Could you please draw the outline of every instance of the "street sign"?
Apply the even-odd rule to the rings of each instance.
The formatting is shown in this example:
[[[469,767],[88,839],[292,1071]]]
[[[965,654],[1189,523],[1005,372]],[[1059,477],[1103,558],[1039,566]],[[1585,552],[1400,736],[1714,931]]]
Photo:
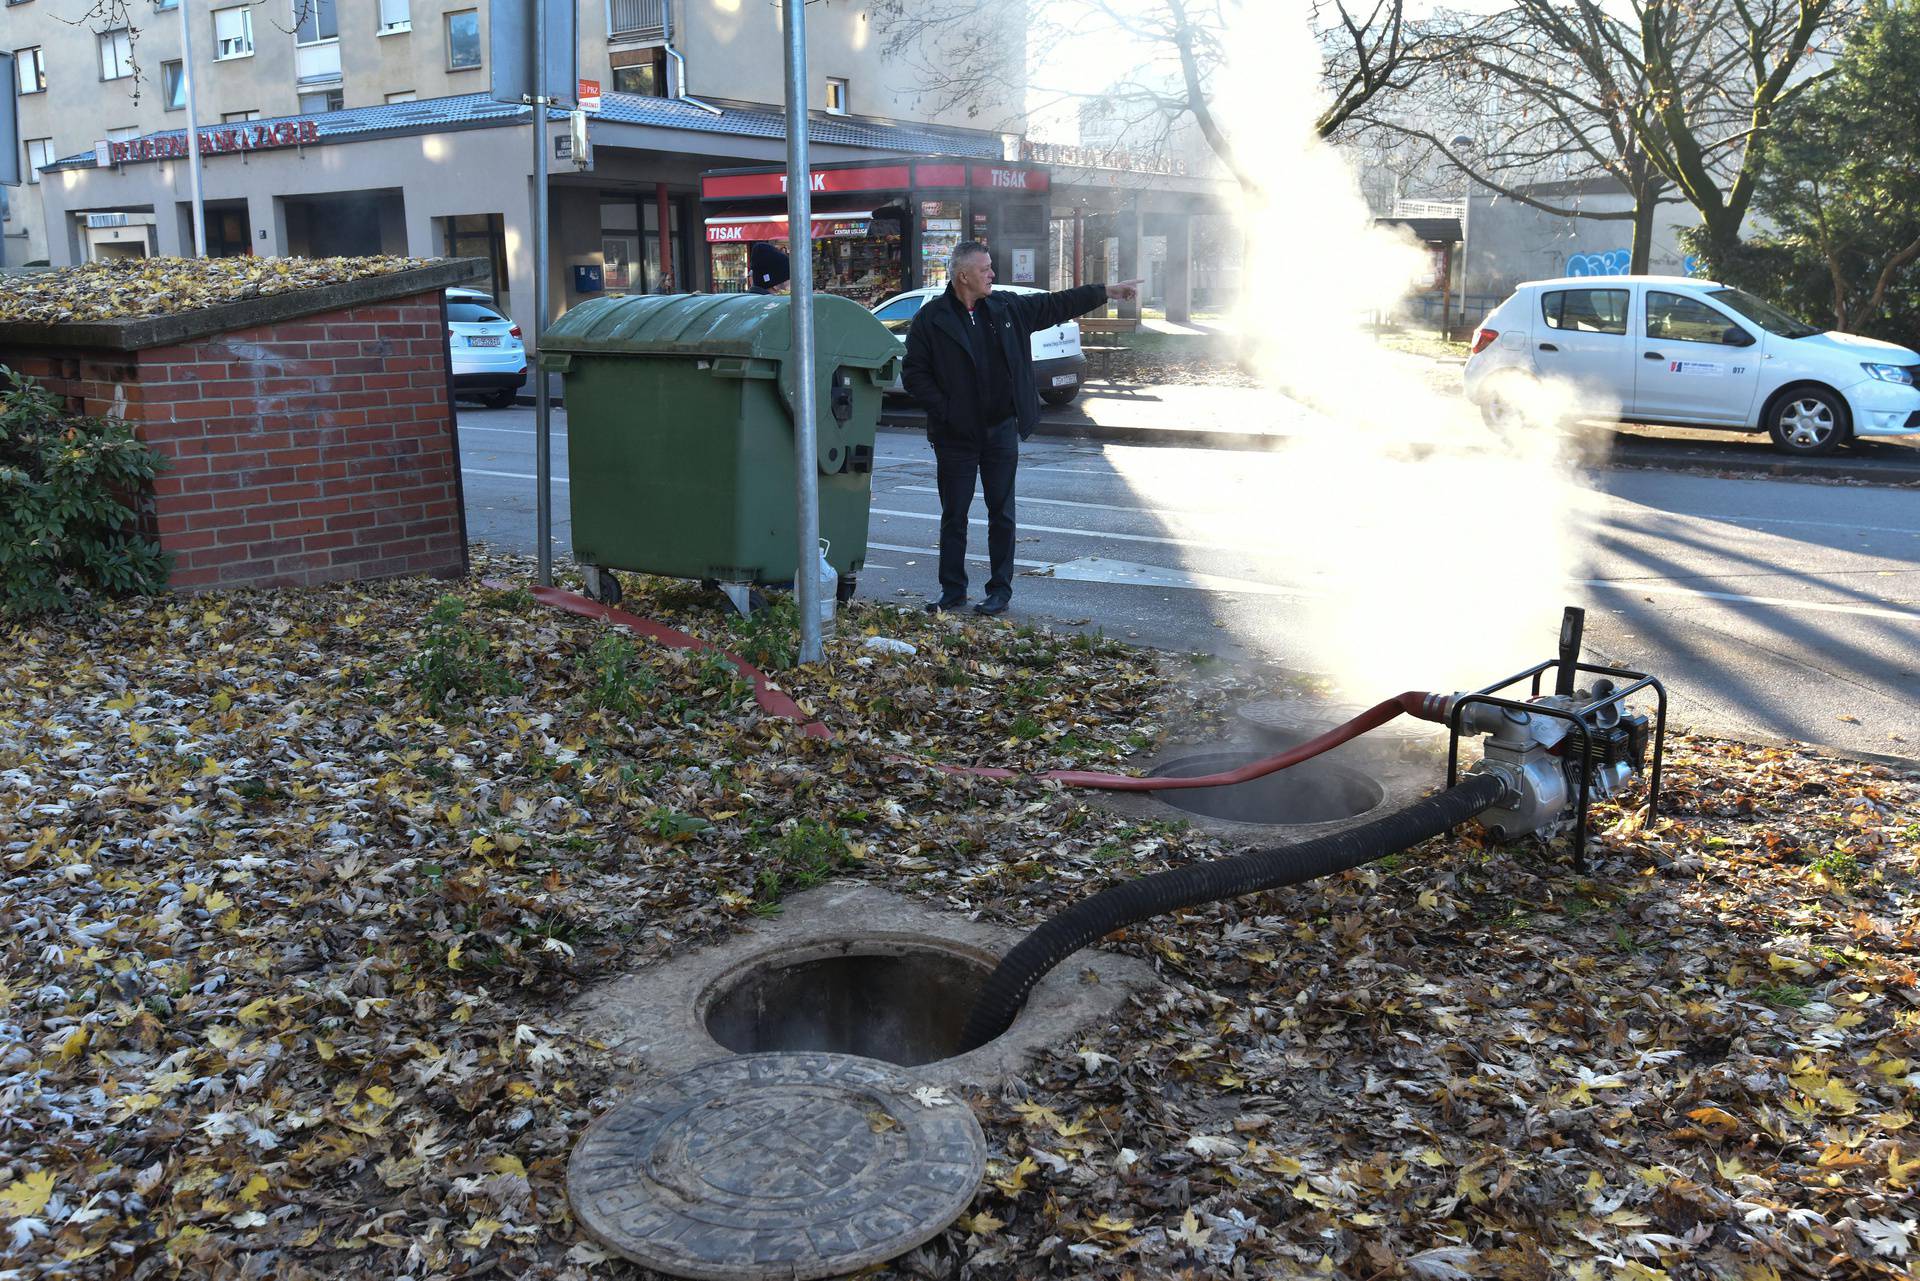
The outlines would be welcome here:
[[[564,103],[568,91],[578,84],[576,53],[576,0],[489,0],[490,42],[490,96],[497,101],[518,104],[535,95],[535,7],[537,3],[543,20],[546,52],[544,84],[547,97]]]
[[[0,154],[0,185],[18,185],[22,182],[21,161],[21,143],[18,131],[18,117],[16,97],[18,83],[14,54],[0,52],[0,79],[4,79],[4,87],[0,87],[0,148],[4,148],[4,154]]]
[[[591,113],[598,113],[601,108],[601,85],[599,81],[582,78],[578,82],[577,105],[580,110]]]

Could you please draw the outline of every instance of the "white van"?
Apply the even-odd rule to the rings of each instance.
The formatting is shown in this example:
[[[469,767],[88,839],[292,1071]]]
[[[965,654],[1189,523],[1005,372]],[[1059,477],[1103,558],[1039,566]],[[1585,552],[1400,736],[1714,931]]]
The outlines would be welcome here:
[[[1775,447],[1794,455],[1822,454],[1855,436],[1920,436],[1920,353],[1894,344],[1840,332],[1820,332],[1750,294],[1712,282],[1686,277],[1592,276],[1523,283],[1476,330],[1464,375],[1466,394],[1495,425],[1512,417],[1534,382],[1563,379],[1588,392],[1620,421],[1769,432]]]

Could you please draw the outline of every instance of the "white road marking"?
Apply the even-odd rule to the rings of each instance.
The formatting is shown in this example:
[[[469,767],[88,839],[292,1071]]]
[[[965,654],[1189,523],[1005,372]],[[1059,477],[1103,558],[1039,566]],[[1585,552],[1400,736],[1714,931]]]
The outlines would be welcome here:
[[[466,468],[462,468],[462,475],[474,475],[534,481],[538,480],[538,475]],[[570,479],[564,476],[555,475],[550,478],[556,484],[570,484]]]
[[[1123,583],[1141,586],[1280,596],[1303,600],[1321,598],[1325,593],[1158,566],[1093,557],[1054,565],[1040,576],[1064,580],[1097,583]]]
[[[938,549],[919,548],[868,541],[868,548],[930,557],[938,561]],[[1015,558],[1014,565],[1021,567],[1044,570],[1050,567],[1048,562]],[[989,556],[969,553],[967,559],[971,561],[988,562]]]
[[[488,432],[529,436],[535,436],[539,433],[532,429],[488,427],[474,425],[460,424],[458,430],[462,432]],[[555,428],[550,432],[550,436],[563,436],[567,433],[565,428]]]
[[[1751,596],[1628,580],[1587,580],[1567,580],[1573,585],[1632,594],[1675,596],[1763,606],[1791,611],[1844,614],[1920,624],[1920,612],[1848,604],[1790,600],[1792,599]]]
[[[1184,547],[1244,555],[1275,556],[1282,554],[1280,549],[1258,549],[1201,540],[1132,534],[1035,524],[1021,521],[1018,528],[1024,532],[1042,532],[1109,540],[1115,540]],[[941,514],[874,508],[872,514],[938,522]],[[984,526],[989,523],[984,518],[970,518],[970,525]]]

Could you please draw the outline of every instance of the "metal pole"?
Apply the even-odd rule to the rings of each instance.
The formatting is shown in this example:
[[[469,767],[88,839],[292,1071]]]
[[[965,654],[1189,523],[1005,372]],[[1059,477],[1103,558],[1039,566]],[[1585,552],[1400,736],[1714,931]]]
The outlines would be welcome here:
[[[800,618],[800,663],[820,662],[824,655],[819,614],[819,582],[816,573],[819,529],[811,220],[805,32],[805,0],[783,0],[786,42],[785,73],[785,103],[787,134],[791,345],[795,355],[793,396],[797,507],[795,592]]]
[[[201,259],[206,257],[206,235],[202,177],[194,86],[194,61],[192,49],[192,32],[189,20],[190,0],[179,0],[182,43],[182,74],[186,116],[185,139],[189,170],[195,257]]]
[[[534,313],[531,324],[536,417],[536,529],[538,581],[543,587],[552,585],[551,508],[551,412],[547,371],[538,364],[548,312],[548,220],[547,103],[549,87],[546,83],[546,4],[541,0],[532,4],[534,37],[532,123],[534,158],[533,223],[534,251]]]

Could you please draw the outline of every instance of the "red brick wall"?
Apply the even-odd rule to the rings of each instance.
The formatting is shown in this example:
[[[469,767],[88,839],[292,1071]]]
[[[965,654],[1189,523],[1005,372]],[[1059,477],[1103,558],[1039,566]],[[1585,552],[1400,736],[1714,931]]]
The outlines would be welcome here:
[[[0,351],[0,361],[36,378],[78,412],[126,419],[170,464],[154,484],[149,529],[174,557],[174,588],[286,585],[420,573],[455,575],[466,570],[466,543],[441,297],[438,291],[130,353],[43,347]]]

